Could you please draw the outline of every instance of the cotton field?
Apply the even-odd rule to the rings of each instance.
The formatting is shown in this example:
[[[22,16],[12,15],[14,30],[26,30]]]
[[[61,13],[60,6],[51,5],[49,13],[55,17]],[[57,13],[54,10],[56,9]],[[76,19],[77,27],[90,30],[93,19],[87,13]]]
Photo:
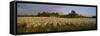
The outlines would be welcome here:
[[[18,28],[17,32],[19,33],[26,32],[46,32],[59,31],[65,31],[78,30],[83,30],[92,29],[96,29],[96,18],[65,18],[51,17],[18,17],[17,20],[17,30]]]

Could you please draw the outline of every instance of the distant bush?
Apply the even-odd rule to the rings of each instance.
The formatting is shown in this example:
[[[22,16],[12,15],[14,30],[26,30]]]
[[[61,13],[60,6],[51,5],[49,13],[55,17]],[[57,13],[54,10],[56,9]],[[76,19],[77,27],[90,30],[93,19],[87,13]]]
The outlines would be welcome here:
[[[92,18],[96,18],[96,16],[92,16]]]
[[[37,14],[38,15],[16,15],[22,17],[28,16],[39,17],[57,17],[70,18],[96,18],[96,16],[89,17],[83,16],[81,13],[79,16],[78,12],[77,14],[75,10],[72,10],[71,13],[68,14],[64,14],[60,15],[60,13],[56,12],[45,12],[45,11],[40,13],[39,11]]]
[[[40,13],[40,12],[36,15],[39,16],[48,16],[46,17],[55,16],[59,16],[59,13],[53,13],[55,12],[50,13],[48,12],[44,12]]]

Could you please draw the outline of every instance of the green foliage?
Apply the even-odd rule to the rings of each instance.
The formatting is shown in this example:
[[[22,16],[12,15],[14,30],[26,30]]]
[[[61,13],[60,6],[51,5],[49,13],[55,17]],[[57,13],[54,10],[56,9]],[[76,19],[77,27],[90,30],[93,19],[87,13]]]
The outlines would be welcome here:
[[[96,16],[92,16],[92,18],[96,18]]]
[[[63,14],[64,15],[59,15],[59,13],[55,12],[57,13],[53,12],[52,13],[46,12],[39,13],[41,12],[39,12],[37,16],[49,17],[52,16],[59,17],[72,18],[82,18],[86,16],[82,16],[75,12],[77,11],[73,10],[72,9],[71,13],[65,15]]]
[[[50,13],[48,12],[44,12],[40,13],[40,11],[37,16],[41,16],[45,17],[56,16],[54,17],[59,16],[59,13],[53,13],[55,12]]]
[[[29,16],[38,17],[56,17],[69,18],[96,18],[96,16],[89,17],[83,16],[81,13],[79,16],[78,12],[77,14],[75,10],[72,10],[71,13],[67,14],[64,14],[60,15],[60,13],[56,12],[45,12],[45,11],[40,13],[39,11],[37,15],[16,15],[22,17],[28,16],[31,17]]]

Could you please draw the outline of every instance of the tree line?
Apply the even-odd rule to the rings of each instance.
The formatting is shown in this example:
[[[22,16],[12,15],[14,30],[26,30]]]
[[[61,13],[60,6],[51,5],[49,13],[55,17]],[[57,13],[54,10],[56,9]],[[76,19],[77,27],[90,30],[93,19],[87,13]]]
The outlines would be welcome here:
[[[71,13],[64,15],[60,15],[59,13],[55,12],[50,13],[48,12],[42,12],[41,14],[39,11],[37,15],[18,15],[16,16],[24,17],[28,16],[37,17],[57,17],[70,18],[96,18],[96,16],[89,17],[81,15],[80,13],[80,16],[77,12],[76,14],[76,11],[72,10]]]

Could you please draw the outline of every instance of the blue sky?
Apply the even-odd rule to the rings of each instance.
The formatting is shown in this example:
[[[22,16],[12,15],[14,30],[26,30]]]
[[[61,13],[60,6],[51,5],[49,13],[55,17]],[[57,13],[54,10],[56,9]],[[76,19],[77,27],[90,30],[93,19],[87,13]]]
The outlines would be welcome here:
[[[96,16],[96,7],[90,7],[76,6],[68,6],[56,5],[52,5],[38,4],[32,4],[22,3],[18,3],[17,6],[17,12],[18,10],[17,14],[20,15],[35,15],[39,12],[41,12],[46,11],[47,13],[47,11],[51,13],[52,12],[57,12],[63,14],[67,14],[71,12],[73,10],[77,11],[76,12],[76,13],[86,16]]]

